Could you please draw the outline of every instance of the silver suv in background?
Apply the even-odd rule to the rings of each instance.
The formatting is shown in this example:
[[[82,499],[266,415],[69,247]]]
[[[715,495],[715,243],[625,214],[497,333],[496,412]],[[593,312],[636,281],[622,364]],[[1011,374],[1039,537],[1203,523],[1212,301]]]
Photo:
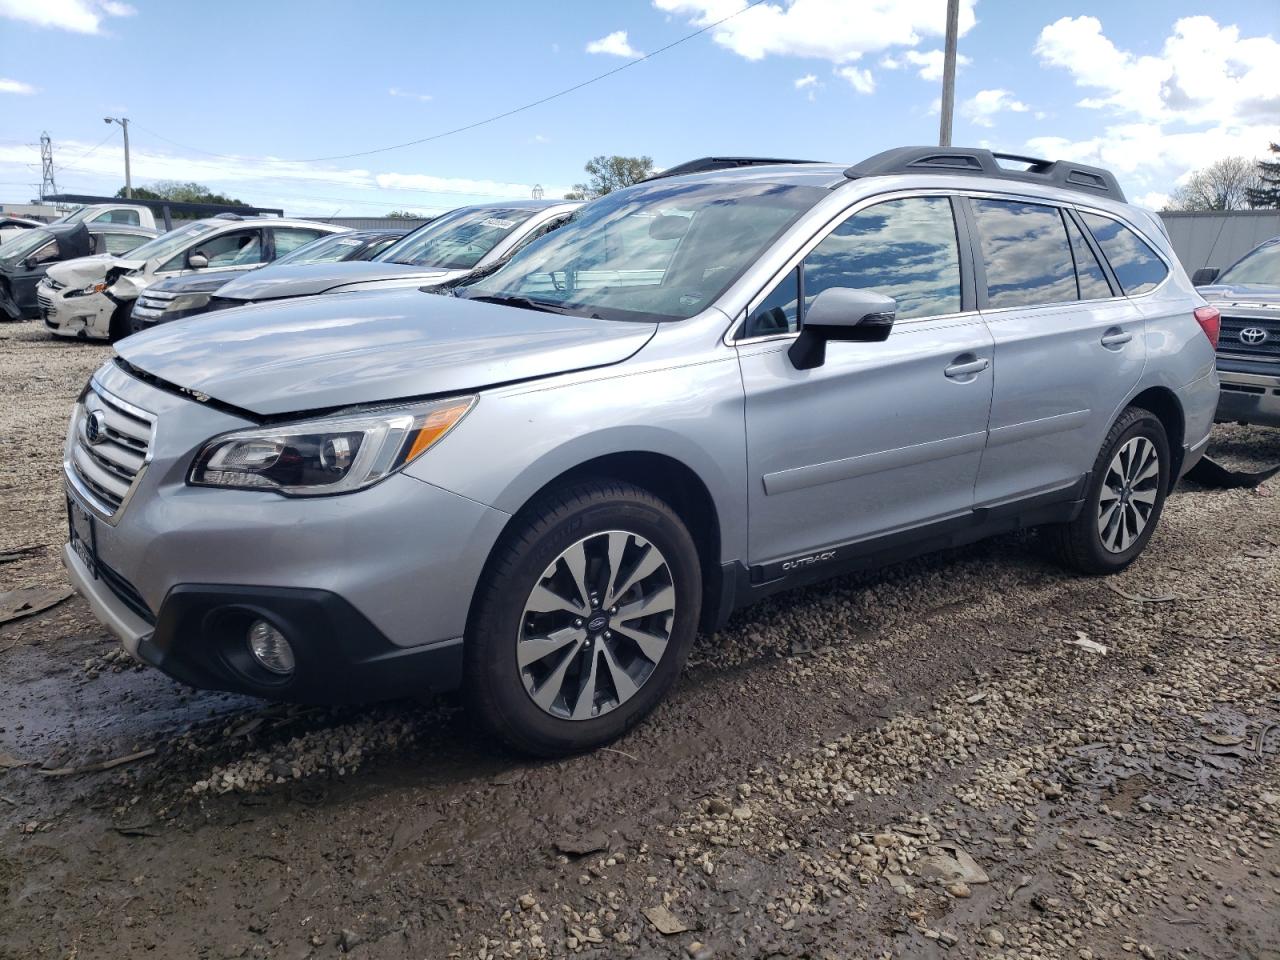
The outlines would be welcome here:
[[[478,723],[523,751],[551,756],[617,738],[653,708],[676,680],[697,628],[714,629],[741,605],[833,574],[1022,527],[1037,527],[1067,565],[1091,575],[1124,570],[1147,546],[1171,486],[1204,452],[1219,396],[1212,343],[1218,316],[1195,292],[1152,216],[1127,204],[1109,172],[1068,162],[1032,161],[1012,171],[985,149],[900,148],[853,165],[786,164],[653,179],[586,204],[568,223],[450,297],[406,289],[302,299],[166,326],[127,339],[89,381],[73,413],[64,460],[70,533],[63,557],[73,583],[131,653],[188,684],[289,700],[365,700],[463,686]]]
[[[1280,427],[1280,236],[1264,242],[1221,272],[1211,268],[1197,271],[1194,278],[1202,295],[1221,312],[1221,336],[1218,343],[1218,370],[1222,392],[1217,415],[1217,420]]]

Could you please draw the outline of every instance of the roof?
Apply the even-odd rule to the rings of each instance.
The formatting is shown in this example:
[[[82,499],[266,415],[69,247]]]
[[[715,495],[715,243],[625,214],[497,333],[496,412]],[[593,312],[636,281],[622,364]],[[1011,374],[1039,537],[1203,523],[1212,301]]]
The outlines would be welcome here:
[[[523,209],[540,210],[557,206],[578,206],[582,201],[576,201],[560,199],[519,199],[506,201],[497,201],[464,205],[455,209],[486,209],[490,208],[507,209]]]
[[[272,214],[283,217],[283,210],[278,208],[265,208],[246,205],[195,203],[166,200],[149,200],[136,198],[105,197],[88,195],[66,194],[44,196],[45,201],[57,203],[71,203],[89,205],[109,204],[114,205],[129,205],[145,207],[155,212],[162,212],[167,209],[175,217],[203,218],[225,212],[231,212],[254,215]]]

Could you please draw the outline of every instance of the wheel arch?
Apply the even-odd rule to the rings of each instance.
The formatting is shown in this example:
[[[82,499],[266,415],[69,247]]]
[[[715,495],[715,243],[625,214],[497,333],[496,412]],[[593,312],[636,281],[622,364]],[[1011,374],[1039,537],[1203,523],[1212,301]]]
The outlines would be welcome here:
[[[1148,410],[1160,420],[1165,429],[1169,444],[1172,461],[1170,473],[1172,487],[1180,475],[1181,464],[1185,453],[1184,445],[1186,425],[1185,416],[1181,403],[1173,391],[1163,386],[1152,386],[1142,391],[1132,398],[1127,405],[1139,407]]]
[[[725,579],[721,569],[722,528],[715,498],[701,476],[685,462],[668,454],[645,450],[632,450],[604,454],[582,462],[562,471],[528,494],[506,523],[491,549],[480,579],[474,588],[468,618],[471,623],[481,584],[488,575],[490,562],[506,541],[509,531],[527,515],[530,508],[551,491],[589,480],[610,480],[626,482],[652,493],[670,505],[690,532],[697,550],[703,586],[701,627],[713,627],[719,614]]]

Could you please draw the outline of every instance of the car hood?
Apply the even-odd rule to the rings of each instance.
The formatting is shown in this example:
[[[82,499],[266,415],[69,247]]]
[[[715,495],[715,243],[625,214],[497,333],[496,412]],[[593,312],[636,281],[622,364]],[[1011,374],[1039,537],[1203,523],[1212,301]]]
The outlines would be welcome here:
[[[419,278],[424,283],[437,281],[446,272],[440,269],[377,261],[352,261],[309,264],[289,264],[266,267],[235,279],[219,291],[219,297],[249,301],[257,301],[318,294],[353,283],[367,283],[390,280],[409,282]]]
[[[169,278],[147,288],[153,292],[184,293],[212,292],[231,280],[245,276],[241,271],[218,271],[214,272],[200,272]]]
[[[618,363],[633,355],[653,336],[657,324],[602,320],[553,314],[426,293],[412,289],[302,299],[215,312],[167,324],[118,342],[117,353],[130,365],[170,383],[262,416],[469,391],[501,383],[530,379]]]
[[[1199,287],[1198,292],[1207,300],[1213,302],[1255,303],[1267,303],[1280,304],[1280,285],[1272,284],[1242,283],[1244,284],[1218,284]]]
[[[104,279],[108,270],[119,268],[125,271],[138,269],[144,266],[146,261],[119,257],[108,254],[99,254],[66,261],[51,265],[46,273],[53,279],[66,285],[84,286],[93,281]]]

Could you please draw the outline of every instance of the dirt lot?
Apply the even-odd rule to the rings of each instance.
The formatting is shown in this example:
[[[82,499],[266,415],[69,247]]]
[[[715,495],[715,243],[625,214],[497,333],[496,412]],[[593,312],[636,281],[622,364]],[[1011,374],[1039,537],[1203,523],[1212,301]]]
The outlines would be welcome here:
[[[454,701],[401,702],[363,709],[302,709],[189,690],[123,659],[77,597],[0,630],[0,958],[465,957],[1145,957],[1280,958],[1280,481],[1250,492],[1180,486],[1144,559],[1112,581],[1070,577],[1041,558],[1031,537],[1012,537],[787,595],[743,613],[720,635],[701,637],[679,690],[642,728],[604,752],[555,763],[526,763],[482,742]],[[29,324],[0,326],[0,553],[35,545],[33,554],[0,563],[0,589],[64,584],[56,554],[64,536],[58,458],[73,397],[109,348],[53,341]],[[1280,462],[1280,432],[1221,427],[1213,452],[1238,466]],[[81,767],[143,753],[104,772]]]

